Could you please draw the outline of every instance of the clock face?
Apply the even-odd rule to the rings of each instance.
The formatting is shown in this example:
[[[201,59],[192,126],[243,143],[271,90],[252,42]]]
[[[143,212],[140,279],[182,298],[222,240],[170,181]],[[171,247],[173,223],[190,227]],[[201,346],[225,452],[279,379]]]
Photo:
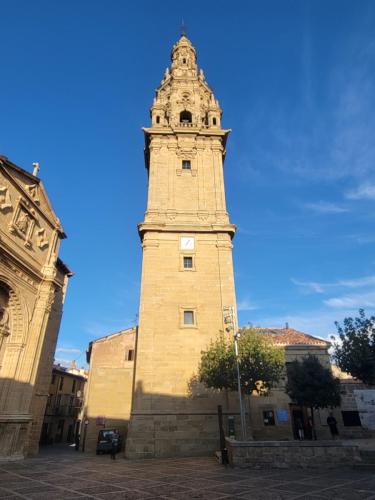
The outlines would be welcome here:
[[[181,249],[184,250],[193,250],[194,248],[194,238],[192,237],[182,237],[181,240]]]

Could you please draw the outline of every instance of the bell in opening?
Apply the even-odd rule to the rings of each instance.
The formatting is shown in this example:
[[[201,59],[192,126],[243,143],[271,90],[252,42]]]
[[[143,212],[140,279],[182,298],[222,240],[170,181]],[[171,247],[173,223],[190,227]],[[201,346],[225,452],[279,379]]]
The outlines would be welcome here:
[[[192,123],[192,116],[191,112],[185,110],[180,113],[180,123]]]

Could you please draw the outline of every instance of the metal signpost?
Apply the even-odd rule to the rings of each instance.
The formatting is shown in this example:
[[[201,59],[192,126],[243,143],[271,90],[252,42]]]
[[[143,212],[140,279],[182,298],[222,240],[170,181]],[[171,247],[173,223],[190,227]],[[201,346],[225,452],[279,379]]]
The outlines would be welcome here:
[[[224,322],[226,326],[225,330],[226,330],[229,334],[232,330],[233,334],[236,362],[238,389],[240,409],[241,427],[242,440],[246,440],[246,422],[244,410],[242,397],[241,382],[239,362],[238,349],[238,338],[241,336],[238,330],[237,319],[234,306],[226,306],[223,308],[224,312]]]

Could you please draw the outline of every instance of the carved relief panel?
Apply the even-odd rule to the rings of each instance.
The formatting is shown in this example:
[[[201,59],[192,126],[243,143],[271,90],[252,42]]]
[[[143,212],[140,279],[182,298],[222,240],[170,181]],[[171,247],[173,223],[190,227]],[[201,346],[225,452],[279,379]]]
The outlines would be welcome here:
[[[18,203],[16,208],[11,222],[9,227],[9,231],[13,234],[19,235],[18,236],[25,241],[24,242],[25,247],[30,248],[32,245],[32,239],[34,228],[36,222],[36,218],[35,211],[29,207],[26,201],[19,197]]]
[[[4,213],[5,213],[12,210],[11,198],[8,187],[4,185],[0,185],[0,211]]]

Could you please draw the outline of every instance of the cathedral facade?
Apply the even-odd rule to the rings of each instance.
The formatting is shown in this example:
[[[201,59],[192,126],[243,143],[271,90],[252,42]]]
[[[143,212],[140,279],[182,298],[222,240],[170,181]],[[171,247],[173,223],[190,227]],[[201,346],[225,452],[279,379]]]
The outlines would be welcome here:
[[[37,175],[38,165],[31,174],[0,155],[0,459],[16,459],[37,453],[52,371],[53,359],[68,279],[72,274],[66,266],[58,257],[60,242],[65,236],[62,226],[52,208],[43,185]]]
[[[177,456],[208,453],[218,448],[217,404],[223,404],[224,411],[238,412],[238,402],[207,390],[198,383],[196,377],[202,350],[221,334],[225,334],[224,309],[228,307],[236,308],[232,255],[232,240],[236,227],[230,223],[226,205],[223,170],[226,142],[230,130],[221,127],[222,111],[203,73],[197,66],[196,50],[183,34],[172,50],[171,67],[166,70],[151,107],[151,126],[144,129],[146,166],[148,175],[148,201],[144,220],[139,226],[143,255],[139,323],[136,350],[133,397],[126,451],[127,457]]]

